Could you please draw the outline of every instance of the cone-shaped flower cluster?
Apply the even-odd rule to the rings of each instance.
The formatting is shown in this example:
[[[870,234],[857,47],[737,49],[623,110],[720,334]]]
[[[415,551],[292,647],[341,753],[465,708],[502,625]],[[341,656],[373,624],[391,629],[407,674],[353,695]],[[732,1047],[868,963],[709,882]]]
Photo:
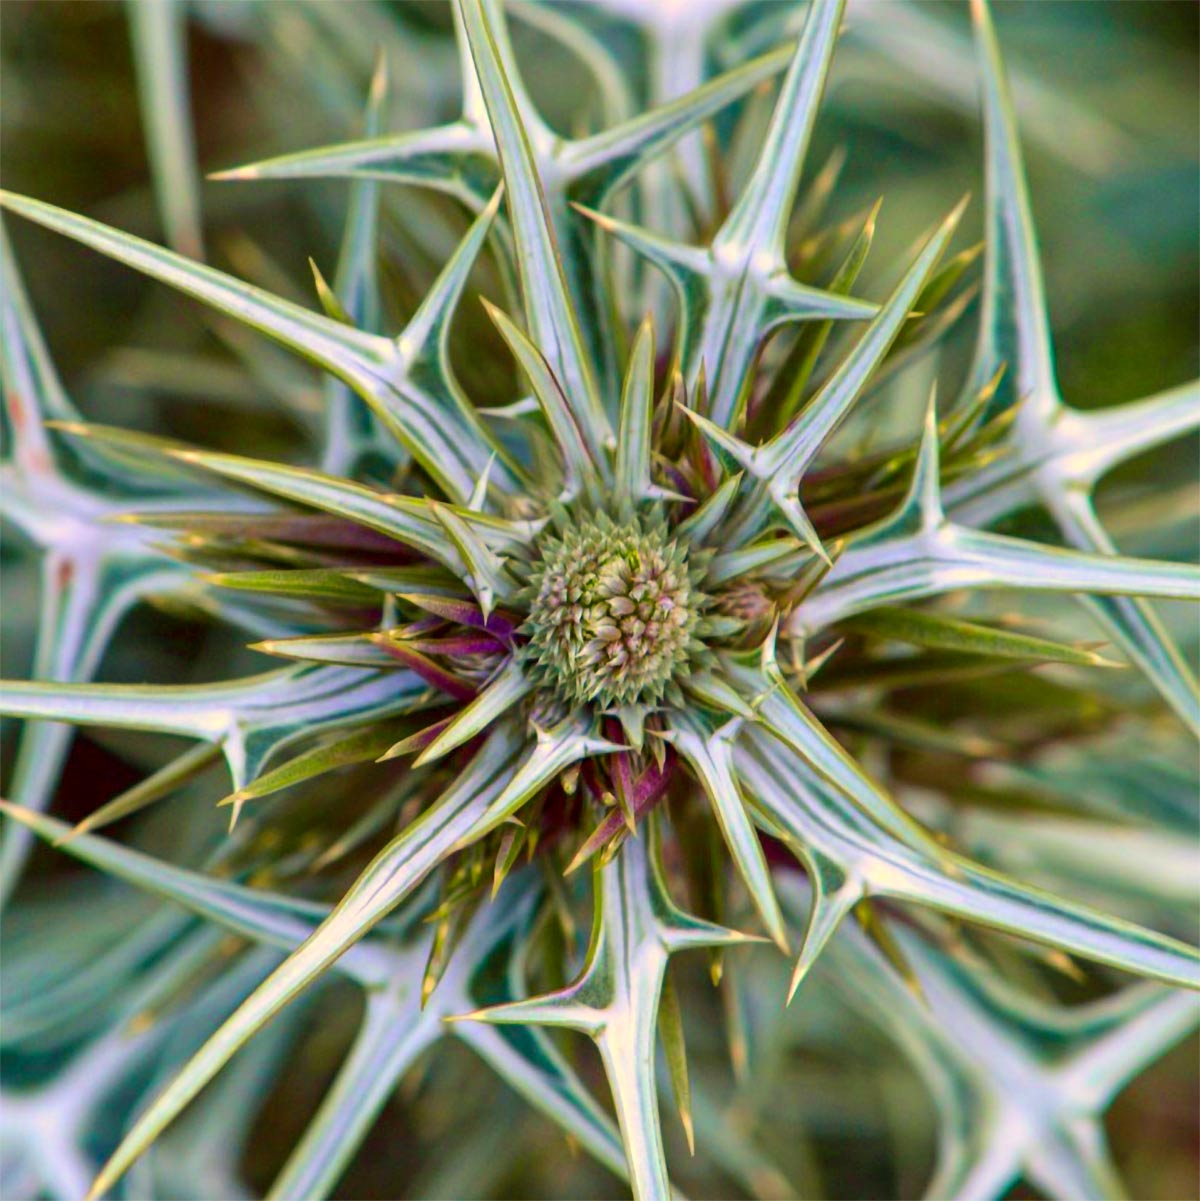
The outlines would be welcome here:
[[[565,703],[594,703],[602,707],[657,703],[703,648],[697,635],[700,611],[708,601],[700,591],[685,548],[669,537],[665,527],[632,521],[621,525],[604,515],[566,526],[561,538],[550,541],[531,579],[530,615],[523,630],[531,636],[526,655],[532,672]]]

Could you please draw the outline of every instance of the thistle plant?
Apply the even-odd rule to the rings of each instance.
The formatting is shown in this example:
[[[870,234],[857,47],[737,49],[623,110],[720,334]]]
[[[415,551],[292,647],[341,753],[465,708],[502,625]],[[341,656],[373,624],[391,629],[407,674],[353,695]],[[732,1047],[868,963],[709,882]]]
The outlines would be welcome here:
[[[41,201],[4,193],[3,207],[161,281],[318,365],[327,375],[318,448],[302,466],[81,421],[57,377],[6,243],[3,323],[9,518],[44,555],[42,621],[32,680],[3,686],[3,712],[25,722],[7,794],[6,888],[15,884],[34,836],[167,904],[131,909],[127,893],[101,890],[91,919],[60,897],[46,937],[16,903],[4,1039],[18,1063],[49,1055],[63,1066],[12,1084],[0,1126],[9,1177],[28,1195],[234,1196],[250,1120],[286,1064],[325,1053],[302,1017],[314,984],[348,979],[364,998],[355,1040],[269,1189],[274,1198],[331,1195],[390,1099],[440,1042],[464,1042],[519,1095],[643,1199],[673,1195],[659,1096],[674,1098],[688,1147],[756,1195],[784,1195],[788,1177],[715,1111],[710,1075],[690,1073],[684,1025],[711,1000],[674,957],[700,947],[723,999],[734,1067],[752,1087],[796,1011],[852,1008],[891,1039],[937,1110],[933,1197],[999,1197],[1022,1175],[1051,1197],[1118,1195],[1102,1119],[1117,1091],[1197,1023],[1194,883],[1169,869],[1186,850],[1188,806],[1101,795],[1085,773],[1115,771],[1139,740],[1162,739],[1161,770],[1188,785],[1177,725],[1200,729],[1198,687],[1151,601],[1200,599],[1195,565],[1117,553],[1091,502],[1106,472],[1197,427],[1196,383],[1110,410],[1078,411],[1060,399],[1016,121],[986,4],[972,6],[986,146],[982,247],[952,245],[970,202],[954,196],[876,298],[858,288],[880,210],[822,225],[836,178],[807,153],[845,15],[843,4],[706,6],[697,28],[725,29],[736,65],[641,78],[605,38],[606,20],[642,30],[665,56],[666,5],[531,6],[457,0],[453,13],[463,98],[456,121],[392,136],[380,130],[388,77],[376,72],[362,139],[222,172],[231,189],[256,180],[351,179],[341,257],[331,283],[313,265],[321,314],[203,263],[172,121],[158,123],[160,188],[183,254]],[[88,683],[123,613],[147,598],[225,627],[283,666],[215,683]],[[446,194],[470,212],[470,225],[400,332],[382,330],[379,201],[393,182]],[[175,735],[194,744],[73,826],[49,813],[73,724]],[[510,44],[509,21],[525,20],[584,61],[619,116],[563,137],[537,110]],[[135,3],[137,42],[150,96],[179,104],[179,85],[153,91],[178,12]],[[450,328],[460,310],[483,307],[490,321],[473,364],[455,363]],[[456,375],[515,369],[518,395],[483,405]],[[965,383],[942,368],[946,340],[969,319],[979,327]],[[582,1032],[596,1045],[612,1111],[572,1042],[556,1031]],[[1140,851],[1119,873],[1100,864],[1114,832]],[[1013,522],[1032,506],[1049,516],[1050,540]],[[1074,855],[1055,849],[1050,819],[1068,823]],[[1075,979],[1077,1006],[1055,1000],[1054,978]],[[445,1150],[466,1155],[466,1121]],[[709,164],[685,136],[704,130]]]

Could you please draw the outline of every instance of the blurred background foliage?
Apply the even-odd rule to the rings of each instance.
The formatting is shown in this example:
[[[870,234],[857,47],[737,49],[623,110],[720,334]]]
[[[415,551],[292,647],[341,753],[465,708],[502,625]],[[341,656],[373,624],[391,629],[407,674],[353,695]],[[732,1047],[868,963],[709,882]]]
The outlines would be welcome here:
[[[1197,53],[1200,7],[1174,2],[999,0],[994,16],[1017,91],[1064,396],[1085,409],[1151,393],[1197,376],[1200,181]],[[668,1153],[680,1186],[692,1197],[909,1196],[920,1190],[932,1159],[937,1120],[916,1078],[883,1035],[843,1002],[855,986],[824,962],[799,1005],[781,1012],[785,964],[766,953],[746,957],[737,974],[747,1045],[734,1049],[745,1075],[731,1078],[719,994],[696,985],[687,1023],[693,1074],[705,1080],[697,1113],[699,1155],[689,1160],[679,1131],[667,1122]],[[71,393],[87,418],[270,457],[308,458],[319,378],[292,358],[246,351],[245,335],[120,265],[22,222],[10,231],[49,344]],[[392,82],[385,129],[399,132],[453,117],[458,106],[456,57],[447,8],[440,0],[194,0],[186,31],[196,156],[203,173],[356,136],[375,52],[386,55]],[[981,196],[981,140],[966,6],[939,0],[854,0],[810,161],[847,152],[830,217],[849,219],[883,196],[879,232],[863,282],[873,296],[918,236],[964,190]],[[0,165],[4,186],[161,240],[126,5],[112,0],[5,0],[0,25]],[[462,1047],[441,1054],[435,1089],[419,1071],[390,1103],[339,1194],[347,1197],[613,1196],[617,1182],[533,1115]],[[332,271],[347,192],[344,182],[204,183],[200,189],[204,252],[214,265],[314,305],[308,258]],[[1193,1039],[1155,1066],[1120,1097],[1109,1118],[1114,1151],[1136,1198],[1197,1196],[1197,1049]],[[247,1118],[244,1162],[251,1181],[265,1187],[316,1105],[359,1020],[353,991],[331,984],[286,1019],[307,1026],[303,1055],[285,1066],[270,1097]],[[141,609],[130,618],[99,679],[212,680],[262,665],[225,635],[180,614]],[[400,186],[384,188],[383,275],[392,328],[409,313],[467,224],[453,200]],[[1187,440],[1106,480],[1099,500],[1120,542],[1123,512],[1156,495],[1151,531],[1123,550],[1179,556],[1197,548],[1196,442]],[[604,100],[567,53],[514,4],[514,38],[539,106],[561,130],[595,124]],[[168,756],[160,741],[81,731],[54,811],[73,821],[86,798],[117,793]],[[454,328],[455,363],[468,393],[483,405],[512,399],[514,377],[496,371],[495,334],[475,306],[464,305]],[[17,543],[4,540],[4,676],[26,671],[36,617],[36,577]],[[114,923],[129,916],[92,877],[44,850],[36,856],[27,923],[94,901],[114,906]],[[641,54],[636,35],[595,12],[595,28],[618,55]],[[183,802],[143,823],[144,844],[174,836]],[[974,331],[970,310],[946,346],[951,372],[964,364]],[[579,1039],[566,1049],[593,1073],[592,1048]],[[981,228],[978,203],[968,215],[968,232]],[[194,1138],[186,1120],[168,1137]]]

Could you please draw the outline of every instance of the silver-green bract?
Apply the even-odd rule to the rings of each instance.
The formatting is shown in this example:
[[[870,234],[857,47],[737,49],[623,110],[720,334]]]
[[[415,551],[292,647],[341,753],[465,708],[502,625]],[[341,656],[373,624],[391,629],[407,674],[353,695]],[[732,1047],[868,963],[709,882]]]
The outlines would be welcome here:
[[[226,172],[236,180],[346,175],[355,181],[337,278],[316,277],[322,315],[177,253],[37,200],[3,194],[4,207],[164,282],[316,363],[329,374],[318,467],[226,454],[81,423],[52,368],[6,245],[3,338],[10,449],[3,467],[6,512],[44,554],[44,617],[32,681],[4,685],[3,711],[27,721],[9,792],[5,884],[14,883],[33,834],[169,903],[123,936],[95,934],[94,970],[56,979],[35,939],[21,947],[3,1037],[19,1049],[81,1024],[90,1045],[48,1084],[5,1103],[0,1136],[34,1166],[35,1192],[82,1193],[95,1112],[122,1078],[142,1083],[89,1193],[172,1191],[153,1151],[179,1118],[222,1149],[198,1195],[225,1195],[247,1127],[238,1098],[260,1096],[296,1030],[291,1004],[332,973],[362,989],[366,1008],[351,1051],[270,1191],[277,1198],[331,1193],[392,1093],[430,1045],[455,1037],[644,1199],[671,1195],[658,1098],[657,1035],[686,1132],[735,1180],[777,1180],[690,1079],[672,956],[702,946],[726,982],[744,969],[740,917],[795,954],[790,991],[826,956],[855,1004],[896,1039],[937,1106],[942,1141],[931,1196],[999,1197],[1021,1173],[1057,1197],[1115,1193],[1100,1120],[1117,1089],[1195,1024],[1200,980],[1200,957],[1186,942],[1107,913],[1115,908],[1185,933],[1187,905],[1152,863],[1130,881],[1089,878],[1097,909],[978,863],[1031,864],[1071,888],[1084,872],[1019,819],[991,842],[954,818],[958,781],[911,780],[876,754],[864,763],[846,747],[918,748],[1017,772],[989,738],[989,687],[1043,668],[1064,702],[1121,707],[1096,679],[1113,657],[996,621],[986,595],[1082,597],[1115,646],[1187,723],[1199,726],[1196,684],[1147,599],[1200,600],[1196,567],[1116,555],[1089,498],[1104,472],[1198,424],[1197,385],[1099,413],[1076,412],[1060,400],[1015,124],[986,7],[974,7],[986,140],[985,246],[976,355],[961,396],[928,400],[909,437],[883,451],[837,452],[879,379],[935,354],[957,316],[971,253],[947,254],[965,205],[950,203],[878,302],[851,294],[874,234],[876,211],[826,239],[838,252],[823,263],[798,249],[795,216],[818,220],[830,179],[801,196],[809,144],[844,15],[840,0],[816,0],[791,27],[747,6],[746,44],[778,42],[725,72],[641,101],[582,9],[520,5],[520,13],[588,63],[618,116],[601,131],[563,138],[541,117],[523,83],[498,1],[458,0],[462,116],[436,128],[380,135],[381,75],[373,89],[366,140]],[[207,685],[86,683],[127,609],[163,593],[250,634],[283,668]],[[377,200],[388,180],[444,191],[473,212],[469,229],[398,336],[378,333]],[[177,734],[198,744],[73,828],[46,814],[70,742],[66,723]],[[134,21],[149,106],[163,105],[151,137],[164,213],[175,243],[198,252],[194,183],[172,105],[183,104],[169,6]],[[220,757],[229,769],[230,840],[199,864],[181,836],[177,862],[92,833],[192,782]],[[477,261],[491,252],[506,302],[487,310],[529,393],[504,408],[478,406],[455,378],[448,335]],[[1083,959],[1157,981],[1066,1015],[1002,979],[948,919],[1020,938],[1019,979]],[[695,162],[669,157],[678,140],[719,117],[759,136],[728,202],[686,203]],[[255,807],[311,780],[323,814],[340,814],[337,771],[364,766],[387,783],[325,846],[296,838],[285,796],[259,820]],[[972,731],[900,711],[894,691],[975,683]],[[615,1121],[541,1027],[580,1031],[597,1043]],[[989,529],[1030,504],[1047,509],[1065,546]],[[214,976],[221,930],[258,949]],[[589,902],[574,868],[593,862],[591,942],[577,938]],[[1063,784],[1089,832],[1103,804]],[[1070,1034],[1060,1062],[1040,1053],[1046,1028]],[[162,1016],[126,1038],[125,1023],[162,1007]],[[1178,811],[1160,822],[1169,847],[1181,837]],[[778,78],[771,108],[746,97]],[[999,959],[1011,946],[972,934]],[[346,889],[331,865],[360,869]],[[384,456],[387,484],[363,466]],[[975,600],[956,616],[939,598]]]

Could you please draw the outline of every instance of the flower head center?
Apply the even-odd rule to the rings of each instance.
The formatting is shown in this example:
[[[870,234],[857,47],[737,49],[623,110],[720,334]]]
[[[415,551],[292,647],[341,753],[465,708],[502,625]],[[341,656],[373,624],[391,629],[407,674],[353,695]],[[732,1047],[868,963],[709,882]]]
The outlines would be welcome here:
[[[532,600],[526,631],[531,635],[526,657],[536,673],[567,703],[594,702],[603,707],[657,703],[675,677],[683,671],[692,652],[699,607],[703,601],[690,574],[685,550],[660,527],[597,518],[568,526],[561,539],[549,543],[531,580]]]

